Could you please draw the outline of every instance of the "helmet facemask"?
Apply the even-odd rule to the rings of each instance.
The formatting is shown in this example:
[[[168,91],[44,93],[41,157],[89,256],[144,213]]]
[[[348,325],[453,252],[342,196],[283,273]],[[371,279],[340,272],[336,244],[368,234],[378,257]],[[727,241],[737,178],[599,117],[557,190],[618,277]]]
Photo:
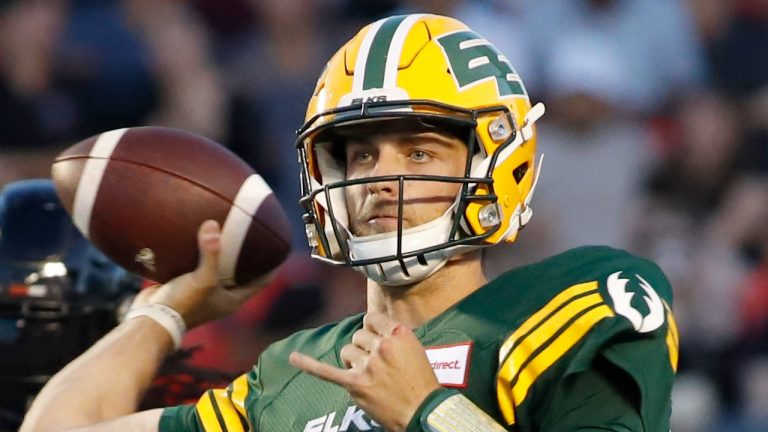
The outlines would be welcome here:
[[[498,210],[488,212],[486,231],[474,233],[465,219],[467,207],[474,204],[493,210],[497,200],[491,175],[493,162],[477,138],[476,131],[478,116],[509,119],[504,123],[510,129],[504,139],[505,143],[512,143],[515,137],[514,120],[504,106],[480,110],[464,110],[424,101],[372,103],[324,114],[337,116],[335,121],[328,121],[313,131],[309,121],[305,130],[299,132],[298,149],[304,168],[302,174],[304,217],[313,256],[327,262],[351,266],[376,282],[386,285],[408,285],[424,279],[442,267],[451,256],[486,246],[484,240],[501,228]],[[468,146],[462,176],[448,176],[404,174],[351,179],[346,179],[344,163],[339,155],[339,146],[343,144],[343,130],[358,129],[379,130],[384,122],[397,125],[410,124],[407,130],[434,131],[460,138]],[[358,236],[352,232],[345,195],[346,189],[383,182],[397,182],[397,228],[389,232]],[[416,226],[405,226],[403,215],[411,204],[405,195],[408,189],[423,186],[427,182],[451,183],[459,187],[447,210],[435,219]],[[476,194],[479,185],[483,185],[484,194]],[[413,127],[416,122],[424,127]]]

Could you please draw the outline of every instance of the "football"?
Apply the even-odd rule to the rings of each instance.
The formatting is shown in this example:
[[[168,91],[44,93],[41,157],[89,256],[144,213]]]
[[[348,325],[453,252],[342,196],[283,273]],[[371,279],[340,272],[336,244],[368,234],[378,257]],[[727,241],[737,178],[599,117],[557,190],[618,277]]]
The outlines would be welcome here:
[[[62,152],[52,164],[52,176],[59,198],[78,228],[90,241],[121,266],[150,280],[162,283],[196,268],[199,258],[196,233],[203,220],[215,219],[222,227],[219,279],[224,286],[241,285],[266,274],[277,267],[290,253],[290,225],[280,204],[265,181],[247,164],[223,146],[206,138],[181,130],[158,127],[136,127],[109,131],[81,141]]]

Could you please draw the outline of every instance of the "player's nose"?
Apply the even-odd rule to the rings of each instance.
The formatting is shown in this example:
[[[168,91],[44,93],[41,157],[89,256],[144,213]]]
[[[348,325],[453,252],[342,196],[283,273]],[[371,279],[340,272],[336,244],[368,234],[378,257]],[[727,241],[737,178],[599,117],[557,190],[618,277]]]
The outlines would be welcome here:
[[[378,156],[375,165],[369,174],[370,177],[380,177],[406,174],[403,172],[404,168],[400,155],[395,146],[385,145],[380,145],[378,151]],[[390,180],[377,182],[373,182],[366,184],[370,193],[380,194],[397,195],[399,188],[399,180]]]

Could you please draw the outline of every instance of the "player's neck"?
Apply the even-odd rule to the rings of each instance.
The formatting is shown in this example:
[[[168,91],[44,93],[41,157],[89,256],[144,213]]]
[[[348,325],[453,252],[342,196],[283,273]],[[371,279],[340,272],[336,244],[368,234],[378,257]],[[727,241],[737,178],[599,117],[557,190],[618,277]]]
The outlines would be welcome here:
[[[416,328],[422,325],[427,321],[439,315],[452,306],[487,283],[482,268],[481,256],[479,252],[467,254],[462,258],[449,261],[443,268],[432,276],[416,284],[405,287],[392,287],[379,285],[369,280],[367,292],[367,310],[385,312],[390,317],[412,328]]]

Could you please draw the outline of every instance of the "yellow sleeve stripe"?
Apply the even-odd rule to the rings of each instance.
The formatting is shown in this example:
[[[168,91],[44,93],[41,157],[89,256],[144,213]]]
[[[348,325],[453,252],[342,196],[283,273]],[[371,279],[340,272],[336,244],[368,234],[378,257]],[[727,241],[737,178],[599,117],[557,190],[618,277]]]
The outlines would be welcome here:
[[[509,425],[515,423],[514,407],[520,405],[527,396],[529,390],[537,378],[585,336],[592,327],[605,318],[614,315],[613,311],[607,306],[597,289],[597,281],[573,286],[557,296],[520,326],[504,343],[501,354],[507,354],[500,362],[500,367],[497,377],[497,395],[500,409]]]
[[[671,309],[665,301],[664,303],[667,313],[668,329],[666,337],[666,343],[668,348],[670,361],[671,366],[674,372],[677,372],[679,353],[679,335],[677,326],[673,315]]]
[[[518,405],[523,402],[535,380],[583,338],[594,326],[605,318],[613,316],[613,309],[603,304],[590,310],[579,317],[551,343],[520,371],[512,389],[513,399]]]
[[[196,410],[203,429],[207,432],[223,432],[214,409],[211,397],[211,391],[209,390],[201,397],[196,406]]]
[[[555,297],[541,309],[531,316],[503,343],[499,353],[499,363],[502,363],[511,350],[515,342],[543,321],[556,310],[566,303],[572,300],[573,298],[598,288],[598,283],[593,281],[586,283],[575,285],[563,291]]]
[[[226,431],[233,432],[244,431],[246,428],[241,417],[229,399],[226,390],[221,389],[212,390],[212,396],[214,408],[217,408],[220,415],[220,419],[224,422]]]
[[[229,396],[234,407],[240,415],[247,418],[245,406],[245,400],[248,394],[248,387],[247,374],[243,374],[232,382],[229,388],[230,393]]]
[[[560,310],[532,332],[526,335],[514,345],[513,350],[501,365],[499,373],[499,378],[503,378],[506,382],[511,383],[524,365],[532,358],[534,353],[548,344],[559,330],[565,327],[570,320],[585,310],[600,304],[603,302],[598,292],[590,295],[576,299]]]
[[[232,404],[227,396],[227,391],[222,389],[215,390],[208,390],[198,402],[196,406],[198,417],[203,427],[206,432],[239,432],[247,430],[242,419]]]

